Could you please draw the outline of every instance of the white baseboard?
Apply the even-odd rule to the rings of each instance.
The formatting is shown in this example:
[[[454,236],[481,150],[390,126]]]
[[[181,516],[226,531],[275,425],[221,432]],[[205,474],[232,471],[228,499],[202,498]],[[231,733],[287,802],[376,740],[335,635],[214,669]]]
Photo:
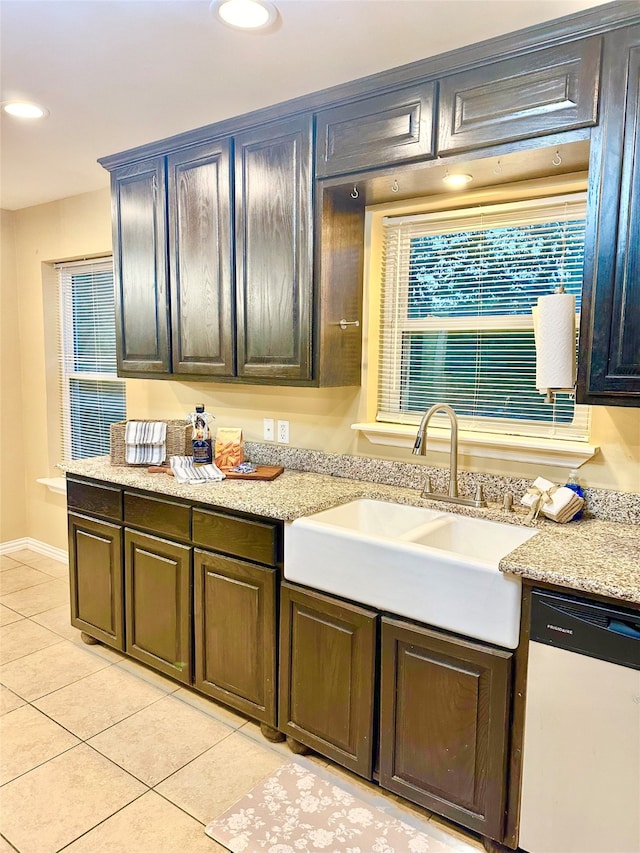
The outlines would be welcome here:
[[[25,549],[29,549],[42,555],[63,562],[68,562],[68,555],[66,550],[60,549],[29,537],[12,540],[0,544],[0,555],[9,555],[13,552]]]

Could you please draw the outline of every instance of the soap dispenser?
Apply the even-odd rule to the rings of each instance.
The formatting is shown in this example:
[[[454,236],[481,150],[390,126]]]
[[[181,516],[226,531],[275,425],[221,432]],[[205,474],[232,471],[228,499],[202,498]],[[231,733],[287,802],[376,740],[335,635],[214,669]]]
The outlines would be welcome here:
[[[569,477],[565,485],[565,487],[576,493],[579,497],[584,498],[584,491],[578,479],[578,471],[574,469],[569,472]],[[583,515],[583,510],[581,509],[574,515],[572,520],[580,519]]]

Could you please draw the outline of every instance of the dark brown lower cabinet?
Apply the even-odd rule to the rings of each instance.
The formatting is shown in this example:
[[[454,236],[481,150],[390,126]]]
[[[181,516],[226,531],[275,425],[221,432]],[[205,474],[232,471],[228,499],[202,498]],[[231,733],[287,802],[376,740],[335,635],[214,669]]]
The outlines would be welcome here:
[[[271,726],[276,726],[276,614],[277,570],[196,549],[194,554],[195,686],[198,690]]]
[[[279,712],[279,730],[360,775],[372,779],[377,617],[375,612],[284,583],[281,587]]]
[[[75,627],[106,644],[120,650],[124,650],[124,625],[122,559],[122,529],[119,525],[101,521],[70,512],[68,518],[71,607],[71,624]]]
[[[186,684],[191,684],[191,547],[127,529],[125,533],[125,561],[126,653]]]
[[[383,787],[498,842],[503,836],[506,784],[509,707],[512,653],[449,636],[436,631],[383,617],[381,650],[382,662],[380,744],[380,783]]]

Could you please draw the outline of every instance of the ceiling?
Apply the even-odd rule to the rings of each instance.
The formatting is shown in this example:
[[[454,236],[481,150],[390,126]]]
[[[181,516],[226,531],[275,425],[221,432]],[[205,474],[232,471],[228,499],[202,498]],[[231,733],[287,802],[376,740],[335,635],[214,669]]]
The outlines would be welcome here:
[[[0,207],[13,210],[107,187],[108,174],[96,162],[97,158],[317,90],[595,6],[599,0],[274,0],[281,17],[271,32],[237,32],[218,22],[210,13],[208,0],[0,0],[0,46],[1,100],[30,99],[47,107],[51,114],[41,122],[24,122],[1,115]]]

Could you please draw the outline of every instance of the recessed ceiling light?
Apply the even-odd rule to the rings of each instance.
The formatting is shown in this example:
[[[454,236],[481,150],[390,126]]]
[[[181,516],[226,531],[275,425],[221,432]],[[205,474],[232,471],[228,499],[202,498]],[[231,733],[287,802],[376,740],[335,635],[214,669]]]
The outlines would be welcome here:
[[[462,188],[473,180],[472,176],[468,174],[448,174],[443,177],[443,181],[449,188],[454,189]]]
[[[266,0],[218,0],[214,0],[210,7],[224,23],[232,27],[255,30],[266,28],[276,20],[278,14],[275,6]]]
[[[32,119],[45,118],[49,113],[49,111],[35,103],[23,101],[10,101],[3,104],[2,108],[6,113],[19,118]]]

